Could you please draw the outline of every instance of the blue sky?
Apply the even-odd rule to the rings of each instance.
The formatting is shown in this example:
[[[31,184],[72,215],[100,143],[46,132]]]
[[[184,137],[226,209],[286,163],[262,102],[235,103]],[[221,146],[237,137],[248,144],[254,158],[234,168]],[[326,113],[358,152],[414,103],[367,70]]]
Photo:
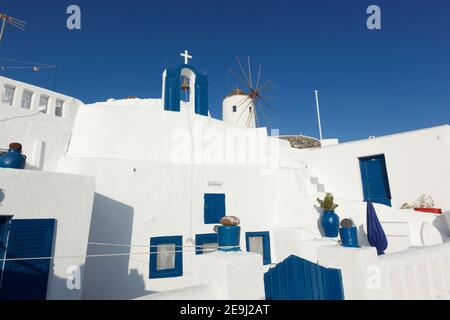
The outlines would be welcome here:
[[[227,70],[236,67],[235,58],[251,56],[253,63],[263,65],[263,79],[271,81],[276,85],[270,94],[276,97],[271,103],[275,111],[268,113],[271,127],[280,129],[282,134],[303,134],[318,136],[314,96],[314,89],[320,89],[322,121],[325,139],[337,137],[344,141],[366,138],[371,135],[377,136],[449,123],[450,115],[450,0],[417,1],[313,0],[238,0],[217,1],[213,0],[165,1],[55,0],[0,0],[0,11],[27,21],[27,30],[23,32],[8,27],[0,48],[0,57],[53,64],[56,59],[58,66],[56,86],[58,91],[78,98],[87,103],[129,96],[160,98],[161,94],[161,74],[165,66],[174,66],[182,62],[180,52],[187,48],[194,55],[192,63],[198,70],[207,72],[210,84],[210,107],[213,117],[221,119],[221,101],[236,82]],[[1,75],[49,88],[53,86],[54,72],[50,71],[11,70],[0,71]],[[66,7],[71,4],[80,5],[82,12],[82,31],[69,31],[66,27]],[[372,4],[380,5],[382,15],[382,30],[367,30],[366,25],[366,8]]]

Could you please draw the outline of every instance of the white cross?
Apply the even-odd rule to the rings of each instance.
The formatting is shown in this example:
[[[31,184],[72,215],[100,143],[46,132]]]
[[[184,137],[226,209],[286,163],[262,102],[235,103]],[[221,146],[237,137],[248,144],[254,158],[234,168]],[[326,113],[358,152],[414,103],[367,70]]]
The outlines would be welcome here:
[[[189,63],[189,59],[190,59],[194,58],[190,55],[189,56],[188,50],[185,50],[185,52],[180,54],[183,58],[184,56],[184,63],[187,64]]]

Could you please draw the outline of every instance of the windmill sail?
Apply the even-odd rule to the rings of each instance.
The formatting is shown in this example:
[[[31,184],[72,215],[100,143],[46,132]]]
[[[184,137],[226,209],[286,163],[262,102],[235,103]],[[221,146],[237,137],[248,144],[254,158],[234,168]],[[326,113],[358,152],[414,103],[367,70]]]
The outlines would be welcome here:
[[[270,80],[263,82],[262,79],[262,67],[260,64],[257,70],[256,78],[253,73],[250,57],[247,57],[247,64],[244,68],[239,58],[235,58],[240,71],[240,73],[230,68],[229,71],[244,87],[245,94],[237,107],[243,107],[241,112],[240,117],[244,116],[248,117],[245,121],[247,127],[250,127],[254,119],[258,127],[263,123],[270,129],[270,123],[266,111],[273,111],[273,109],[269,102],[273,97],[269,96],[266,94],[272,87],[272,83]]]

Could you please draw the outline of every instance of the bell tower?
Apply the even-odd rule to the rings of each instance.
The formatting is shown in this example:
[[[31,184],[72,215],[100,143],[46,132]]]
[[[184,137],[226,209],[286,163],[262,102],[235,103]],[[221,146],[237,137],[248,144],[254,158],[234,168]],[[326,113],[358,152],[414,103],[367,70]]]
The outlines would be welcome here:
[[[187,50],[180,55],[184,58],[185,63],[175,68],[167,68],[163,74],[163,89],[162,96],[164,108],[166,111],[180,112],[181,101],[188,103],[194,110],[196,114],[207,116],[209,115],[208,101],[208,80],[206,75],[198,73],[194,67],[188,64],[190,58],[192,59]]]

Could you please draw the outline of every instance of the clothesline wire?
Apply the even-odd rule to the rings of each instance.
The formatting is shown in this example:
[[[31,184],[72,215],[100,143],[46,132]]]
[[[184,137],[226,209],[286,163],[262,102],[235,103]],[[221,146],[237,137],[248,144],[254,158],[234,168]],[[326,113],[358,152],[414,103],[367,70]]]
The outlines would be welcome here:
[[[107,257],[127,257],[147,255],[151,254],[156,256],[157,252],[136,252],[134,253],[127,253],[105,254],[96,254],[76,256],[62,256],[44,257],[16,258],[12,258],[0,259],[0,261],[5,262],[33,261],[40,260],[57,260],[80,259],[94,258]],[[202,251],[206,251],[210,253],[217,251],[220,249],[235,249],[240,247],[238,246],[226,246],[222,247],[218,247],[217,249],[202,248]],[[197,252],[197,250],[188,250],[182,249],[184,250],[166,250],[163,252],[174,253],[193,252]]]
[[[105,243],[90,242],[87,244],[91,245],[102,246],[121,247],[127,247],[146,248],[157,248],[160,246],[156,245],[135,245],[131,244],[129,245],[125,244]],[[199,246],[193,245],[182,245],[180,246],[176,245],[176,247],[183,248],[202,248],[202,246],[200,244]]]

